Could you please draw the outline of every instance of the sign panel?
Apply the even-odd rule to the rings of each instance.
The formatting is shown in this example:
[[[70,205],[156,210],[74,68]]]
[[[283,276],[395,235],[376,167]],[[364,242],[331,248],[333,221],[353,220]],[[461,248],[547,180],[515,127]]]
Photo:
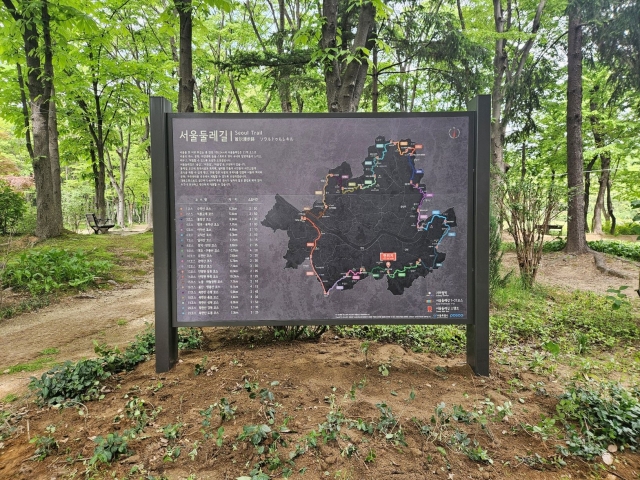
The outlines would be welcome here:
[[[474,113],[463,112],[440,114],[325,115],[219,115],[169,114],[169,175],[172,251],[173,325],[215,325],[355,323],[471,323],[471,266],[473,262],[472,223],[469,219],[473,212]]]

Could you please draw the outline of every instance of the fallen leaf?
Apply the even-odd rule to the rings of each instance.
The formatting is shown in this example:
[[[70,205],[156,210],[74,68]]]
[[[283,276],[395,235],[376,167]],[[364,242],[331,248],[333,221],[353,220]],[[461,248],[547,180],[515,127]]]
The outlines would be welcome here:
[[[612,465],[614,460],[612,455],[608,452],[606,452],[602,454],[602,459],[605,464],[609,466]]]
[[[616,453],[618,449],[616,445],[614,444],[612,444],[607,447],[607,450],[612,453]]]

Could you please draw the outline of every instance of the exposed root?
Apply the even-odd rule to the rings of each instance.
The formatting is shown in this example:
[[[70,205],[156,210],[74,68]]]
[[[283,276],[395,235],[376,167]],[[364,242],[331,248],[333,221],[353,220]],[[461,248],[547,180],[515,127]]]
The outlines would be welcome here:
[[[597,252],[592,252],[594,257],[595,267],[596,265],[597,270],[607,275],[613,276],[619,278],[626,279],[631,278],[625,274],[609,268],[606,265],[605,259],[603,255]]]

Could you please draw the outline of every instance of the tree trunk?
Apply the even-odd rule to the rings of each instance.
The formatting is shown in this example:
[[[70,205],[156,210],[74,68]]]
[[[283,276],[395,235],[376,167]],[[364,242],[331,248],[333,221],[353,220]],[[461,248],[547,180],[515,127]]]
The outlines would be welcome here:
[[[594,156],[587,166],[584,175],[585,179],[584,198],[584,216],[585,232],[588,233],[588,225],[587,218],[589,207],[590,197],[591,175],[591,171],[598,157]]]
[[[30,158],[33,162],[34,155],[31,138],[29,116],[29,107],[26,96],[24,83],[24,79],[20,63],[15,64],[17,67],[18,81],[20,89],[20,95],[21,99],[22,111],[24,121],[25,133],[25,137],[26,147]]]
[[[607,186],[607,208],[609,216],[611,220],[610,234],[613,235],[615,234],[616,224],[616,218],[614,214],[614,210],[611,195],[611,181],[610,177]]]
[[[178,108],[178,112],[194,112],[193,98],[194,96],[194,80],[192,66],[192,0],[176,0],[175,5],[179,15],[180,30],[179,51],[180,49],[179,66],[179,85]]]
[[[90,148],[90,153],[92,164],[92,168],[94,180],[95,203],[94,207],[98,217],[105,219],[107,215],[106,211],[107,211],[105,195],[106,186],[105,181],[105,175],[104,160],[100,161],[100,153],[97,153],[97,148],[95,145]],[[104,150],[102,150],[102,155],[104,155]]]
[[[601,162],[601,167],[602,171],[600,175],[598,195],[595,203],[592,224],[592,232],[598,234],[602,234],[602,215],[604,208],[605,193],[609,182],[609,177],[610,157],[606,154],[600,154]]]
[[[592,232],[598,234],[602,234],[602,214],[604,210],[604,204],[606,188],[609,182],[609,171],[611,160],[608,153],[604,152],[599,155],[600,159],[601,171],[599,177],[599,188],[597,198],[594,207],[592,222]],[[589,118],[596,148],[601,149],[605,148],[605,141],[600,129],[600,124],[599,119],[596,114],[600,107],[596,101],[595,95],[600,88],[597,84],[593,89],[590,101],[590,114]],[[587,213],[587,209],[585,206],[585,217]]]
[[[567,243],[565,249],[566,253],[585,253],[589,250],[586,242],[584,214],[583,148],[582,137],[582,34],[581,15],[576,6],[569,10],[568,53],[567,118],[567,179],[569,191],[568,210]]]
[[[503,148],[505,136],[505,131],[502,119],[502,112],[504,96],[504,87],[503,87],[505,72],[508,65],[508,59],[505,49],[506,39],[499,37],[505,30],[505,23],[507,23],[502,6],[501,0],[494,0],[494,14],[495,30],[499,36],[495,43],[493,64],[494,74],[494,78],[492,92],[492,113],[491,136],[493,179],[505,173],[506,169]]]
[[[51,162],[52,178],[52,185],[55,205],[54,206],[55,216],[61,230],[63,229],[63,222],[61,202],[61,175],[59,151],[56,100],[54,88],[52,84],[52,95],[49,104],[49,121],[48,125],[49,133],[49,149]]]
[[[372,69],[372,112],[377,114],[378,110],[379,91],[378,82],[378,50],[377,45],[374,45],[373,51],[372,64],[373,62]]]
[[[280,66],[277,71],[277,87],[280,100],[281,110],[284,113],[292,113],[291,88],[291,80],[288,66]],[[284,39],[286,34],[285,27],[285,15],[286,13],[285,0],[278,0],[279,13],[278,26],[278,33],[276,39],[276,48],[279,55],[284,55]]]
[[[334,59],[325,63],[324,71],[327,104],[329,112],[353,112],[357,110],[364,86],[369,63],[368,55],[363,52],[362,47],[370,51],[373,47],[375,42],[373,31],[375,23],[375,8],[371,2],[363,2],[359,8],[359,15],[358,22],[350,52],[356,59],[349,62],[338,56]],[[320,48],[325,51],[338,48],[337,36],[338,32],[338,9],[340,2],[336,0],[324,0],[322,14],[325,18],[320,43]],[[351,14],[345,11],[345,15]]]
[[[37,214],[35,235],[41,238],[48,238],[60,235],[61,228],[58,211],[60,206],[56,204],[53,189],[52,172],[49,148],[49,106],[52,90],[53,73],[52,54],[52,46],[50,34],[50,20],[47,1],[38,4],[39,10],[27,9],[29,17],[18,11],[11,0],[3,0],[4,4],[15,21],[20,23],[23,38],[27,70],[27,85],[29,92],[31,115],[31,129],[33,140],[33,156],[32,160],[36,190],[36,204]],[[44,66],[41,62],[39,41],[43,40],[44,58]],[[41,24],[42,32],[42,37],[36,26]]]

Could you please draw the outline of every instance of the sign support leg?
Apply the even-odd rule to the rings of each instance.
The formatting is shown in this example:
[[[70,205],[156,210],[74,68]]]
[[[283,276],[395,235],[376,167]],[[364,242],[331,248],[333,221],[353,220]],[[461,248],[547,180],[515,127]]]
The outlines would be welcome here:
[[[154,248],[155,335],[156,339],[156,373],[168,372],[177,363],[178,355],[178,329],[172,326],[172,315],[171,268],[171,250],[172,240],[170,236],[170,223],[168,161],[167,143],[169,131],[167,123],[167,114],[172,111],[171,103],[163,97],[150,97],[150,137],[151,142]]]
[[[471,366],[476,375],[489,376],[489,241],[490,165],[490,148],[491,98],[488,94],[475,97],[470,103],[469,110],[476,112],[475,137],[476,141],[474,175],[474,206],[472,214],[474,218],[473,273],[473,323],[468,325],[466,337],[467,363]]]

